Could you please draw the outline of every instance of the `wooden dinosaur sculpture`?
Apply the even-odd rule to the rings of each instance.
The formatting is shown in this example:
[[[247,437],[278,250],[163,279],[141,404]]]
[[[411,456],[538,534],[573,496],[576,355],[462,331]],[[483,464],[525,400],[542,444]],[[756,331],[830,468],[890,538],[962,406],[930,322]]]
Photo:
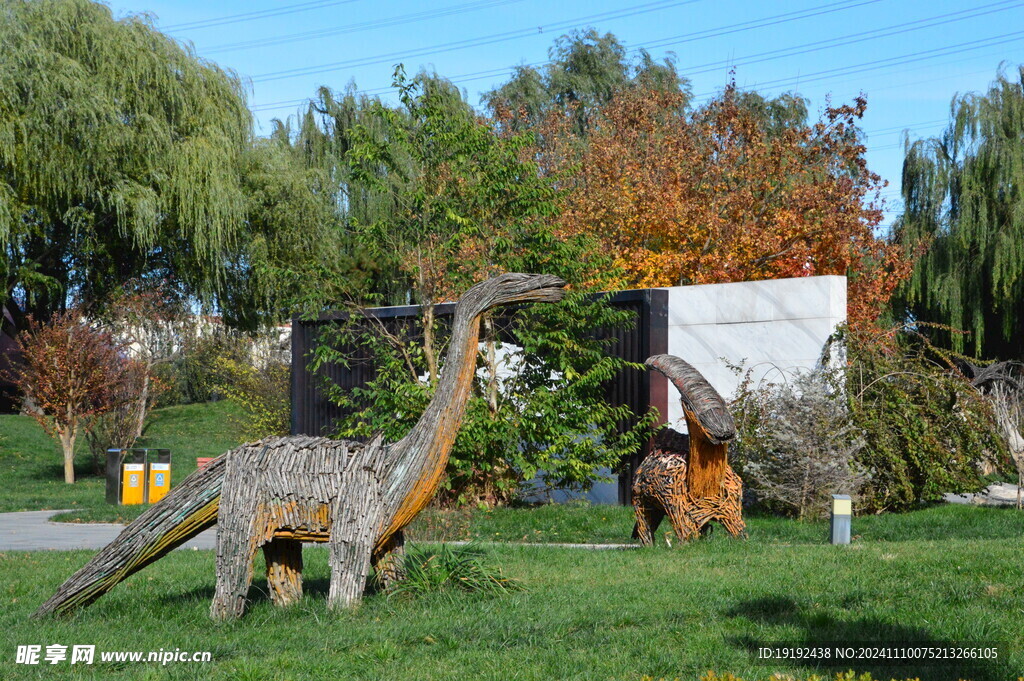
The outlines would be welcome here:
[[[453,442],[461,423],[475,372],[481,315],[494,307],[527,302],[557,302],[563,295],[564,280],[550,275],[504,274],[472,287],[460,300],[455,310],[450,347],[433,399],[409,434],[392,445],[377,437],[366,443],[311,437],[271,438],[232,450],[191,475],[138,518],[63,585],[33,616],[67,612],[94,601],[122,580],[217,523],[217,587],[210,614],[215,620],[241,616],[251,578],[255,550],[264,549],[271,598],[281,606],[301,598],[301,542],[329,542],[331,577],[328,601],[330,608],[345,607],[359,602],[371,564],[393,578],[403,541],[403,528],[429,503],[442,480]]]
[[[634,535],[645,545],[651,545],[660,522],[667,515],[677,537],[683,542],[700,533],[713,520],[719,521],[732,536],[742,536],[745,527],[742,517],[742,482],[727,462],[728,441],[735,437],[735,425],[724,401],[718,393],[695,368],[680,358],[670,355],[656,355],[647,359],[646,364],[668,377],[680,392],[689,435],[665,427],[656,437],[652,450],[637,469],[632,489],[636,520]]]

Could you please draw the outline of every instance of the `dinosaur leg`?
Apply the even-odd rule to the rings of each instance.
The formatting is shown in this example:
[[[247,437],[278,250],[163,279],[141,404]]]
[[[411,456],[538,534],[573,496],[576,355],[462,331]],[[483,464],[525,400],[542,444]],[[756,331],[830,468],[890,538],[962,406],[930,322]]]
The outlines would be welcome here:
[[[293,604],[301,599],[303,590],[302,583],[302,571],[303,567],[302,552],[302,542],[292,539],[276,538],[263,545],[263,549],[267,570],[267,580],[271,598],[275,605],[284,606]]]
[[[641,544],[647,546],[652,545],[654,541],[654,533],[657,529],[665,515],[664,510],[648,501],[638,503],[635,507],[636,524],[634,530],[634,537],[638,538]]]
[[[252,515],[248,518],[222,513],[223,517],[218,525],[216,548],[216,589],[210,612],[212,619],[221,620],[240,617],[244,611],[248,590],[252,580],[254,555],[261,542],[255,531],[255,519]]]
[[[327,606],[332,609],[348,608],[358,605],[361,600],[370,570],[371,558],[374,541],[367,527],[347,527],[340,530],[335,523],[330,542],[330,559],[331,575]]]
[[[692,519],[688,511],[689,502],[684,501],[680,501],[666,508],[669,521],[676,535],[681,542],[689,540],[691,536],[697,533],[699,529],[696,523]]]
[[[735,537],[741,537],[746,536],[745,529],[745,524],[742,517],[742,506],[739,498],[728,498],[723,506],[722,511],[718,519],[729,534]]]
[[[332,513],[333,519],[329,543],[331,576],[328,598],[328,608],[333,609],[353,607],[359,604],[366,586],[366,580],[369,574],[374,546],[381,532],[385,512],[381,495],[381,483],[372,466],[372,452],[364,452],[361,458],[354,458],[350,461],[341,481],[337,501]]]
[[[403,562],[405,554],[404,543],[404,535],[403,531],[398,531],[389,538],[385,545],[375,552],[372,561],[379,586],[383,589],[387,589],[397,582],[404,578],[404,571]]]
[[[729,533],[735,537],[746,537],[745,528],[742,511],[742,482],[738,475],[730,468],[727,471],[725,488],[726,492],[718,519]]]

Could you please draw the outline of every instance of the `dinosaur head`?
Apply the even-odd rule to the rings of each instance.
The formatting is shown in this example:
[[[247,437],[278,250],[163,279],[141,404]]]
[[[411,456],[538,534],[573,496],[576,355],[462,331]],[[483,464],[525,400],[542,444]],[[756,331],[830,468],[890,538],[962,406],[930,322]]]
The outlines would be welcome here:
[[[538,302],[554,303],[564,298],[566,282],[555,275],[535,274],[507,273],[479,283],[467,291],[460,300],[459,307],[472,314],[479,314],[493,307],[519,303]]]
[[[694,367],[680,358],[670,355],[656,355],[648,358],[645,364],[665,375],[679,390],[683,409],[690,421],[691,417],[701,427],[709,441],[714,444],[721,444],[733,439],[736,434],[735,424],[726,404],[720,395]]]

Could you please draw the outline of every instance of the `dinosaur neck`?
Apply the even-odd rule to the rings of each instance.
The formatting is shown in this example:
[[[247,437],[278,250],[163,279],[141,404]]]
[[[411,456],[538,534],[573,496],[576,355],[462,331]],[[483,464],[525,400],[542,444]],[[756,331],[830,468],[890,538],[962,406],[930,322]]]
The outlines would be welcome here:
[[[400,529],[428,504],[442,480],[453,444],[464,415],[476,368],[476,356],[479,339],[480,314],[457,309],[452,329],[452,337],[439,380],[432,400],[408,435],[395,445],[396,457],[391,489],[391,494],[401,494],[403,498],[388,534]]]
[[[429,462],[443,459],[442,467],[446,464],[457,432],[464,416],[475,373],[479,340],[480,316],[459,315],[457,311],[453,326],[453,334],[433,399],[407,437],[418,442],[424,451],[420,458],[424,458]]]

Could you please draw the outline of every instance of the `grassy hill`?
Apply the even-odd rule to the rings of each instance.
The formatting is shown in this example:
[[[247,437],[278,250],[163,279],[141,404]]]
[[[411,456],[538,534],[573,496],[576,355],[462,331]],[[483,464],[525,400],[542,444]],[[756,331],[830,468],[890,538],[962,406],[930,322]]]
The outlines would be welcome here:
[[[61,451],[58,442],[47,435],[30,416],[0,414],[0,512],[51,509],[75,509],[75,516],[83,520],[110,521],[133,519],[144,507],[114,507],[105,503],[105,482],[101,471],[97,472],[83,437],[79,438],[75,465],[77,482],[72,485],[64,484]],[[172,485],[196,469],[196,457],[216,456],[239,444],[236,425],[237,408],[225,401],[212,403],[175,406],[155,410],[139,447],[170,448],[172,456]]]

